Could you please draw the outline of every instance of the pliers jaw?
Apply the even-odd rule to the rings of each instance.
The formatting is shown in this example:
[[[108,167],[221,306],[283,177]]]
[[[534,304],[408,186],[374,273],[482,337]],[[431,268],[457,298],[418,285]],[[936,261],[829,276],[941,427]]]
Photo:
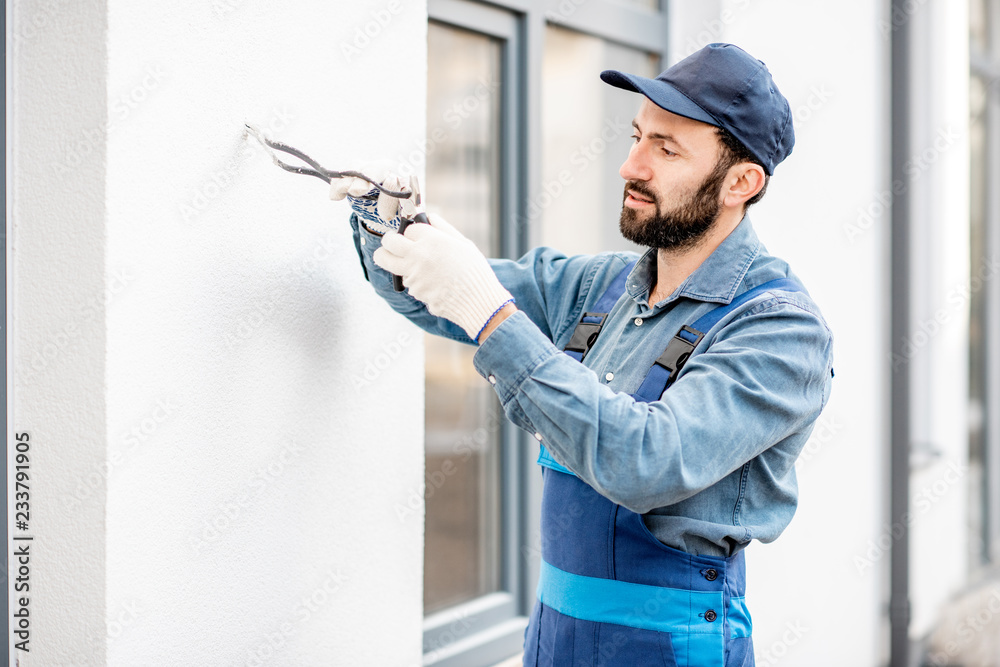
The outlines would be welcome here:
[[[256,127],[245,123],[246,133],[252,136],[265,148],[276,165],[289,172],[317,177],[327,183],[336,178],[349,177],[359,178],[369,183],[380,192],[389,196],[401,199],[408,199],[412,197],[415,206],[421,206],[421,197],[419,191],[395,191],[385,188],[379,183],[360,172],[354,171],[337,171],[325,169],[317,162],[301,151],[286,144],[269,139]],[[276,151],[287,153],[306,163],[310,168],[288,164],[280,159]]]

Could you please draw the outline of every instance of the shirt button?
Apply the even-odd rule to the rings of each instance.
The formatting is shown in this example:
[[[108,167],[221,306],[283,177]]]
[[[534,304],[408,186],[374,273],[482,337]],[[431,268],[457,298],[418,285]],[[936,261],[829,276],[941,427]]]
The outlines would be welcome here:
[[[637,326],[641,326],[643,324],[643,320],[642,318],[636,317],[634,320],[634,324]]]
[[[709,569],[704,574],[705,578],[709,581],[713,581],[717,579],[718,573],[716,569]]]
[[[716,620],[717,616],[716,612],[711,609],[705,612],[705,619],[709,622],[713,622]]]
[[[360,238],[360,243],[362,246],[366,245],[366,239],[363,237]]]
[[[607,382],[611,382],[614,378],[614,374],[612,372],[608,372],[605,377]]]
[[[488,375],[488,380],[492,386],[496,384],[496,379],[494,375],[492,374]]]
[[[534,435],[534,436],[540,443],[542,440],[542,434],[539,432],[535,432]]]

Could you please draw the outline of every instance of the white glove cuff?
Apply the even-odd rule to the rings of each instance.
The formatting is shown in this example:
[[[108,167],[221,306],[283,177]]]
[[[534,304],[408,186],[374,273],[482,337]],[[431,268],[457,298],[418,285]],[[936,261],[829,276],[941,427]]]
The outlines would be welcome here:
[[[473,341],[478,341],[480,335],[490,321],[506,304],[514,302],[513,296],[496,279],[491,270],[488,275],[477,274],[471,283],[467,283],[463,287],[461,300],[456,300],[450,310],[455,322],[462,327]]]

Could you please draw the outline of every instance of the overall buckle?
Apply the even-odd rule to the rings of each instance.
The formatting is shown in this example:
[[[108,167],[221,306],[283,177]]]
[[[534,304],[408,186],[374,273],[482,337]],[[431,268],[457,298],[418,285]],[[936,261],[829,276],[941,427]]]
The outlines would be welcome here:
[[[608,313],[591,313],[585,312],[576,327],[570,340],[565,347],[566,351],[578,352],[582,355],[581,360],[585,356],[596,340],[600,332]]]
[[[704,333],[684,324],[671,340],[664,351],[655,363],[666,369],[669,373],[667,386],[673,383],[677,375],[686,362],[697,345],[704,338]]]

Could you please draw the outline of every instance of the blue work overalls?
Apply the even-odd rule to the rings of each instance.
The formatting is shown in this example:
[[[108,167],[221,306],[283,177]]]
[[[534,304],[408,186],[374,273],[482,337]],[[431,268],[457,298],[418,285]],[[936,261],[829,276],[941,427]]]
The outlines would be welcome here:
[[[646,527],[641,516],[602,496],[551,457],[543,445],[538,463],[543,467],[544,486],[541,513],[542,556],[536,600],[526,632],[524,667],[633,667],[651,665],[666,667],[741,667],[754,665],[751,635],[752,624],[745,602],[745,562],[742,550],[728,558],[692,555],[662,544]],[[749,290],[728,305],[718,307],[688,327],[683,327],[651,370],[633,397],[646,402],[658,400],[702,337],[723,316],[765,289],[801,290],[795,282],[783,278]],[[565,351],[580,361],[596,338],[604,318],[621,295],[631,266],[626,267],[594,306],[599,313],[586,313]]]

